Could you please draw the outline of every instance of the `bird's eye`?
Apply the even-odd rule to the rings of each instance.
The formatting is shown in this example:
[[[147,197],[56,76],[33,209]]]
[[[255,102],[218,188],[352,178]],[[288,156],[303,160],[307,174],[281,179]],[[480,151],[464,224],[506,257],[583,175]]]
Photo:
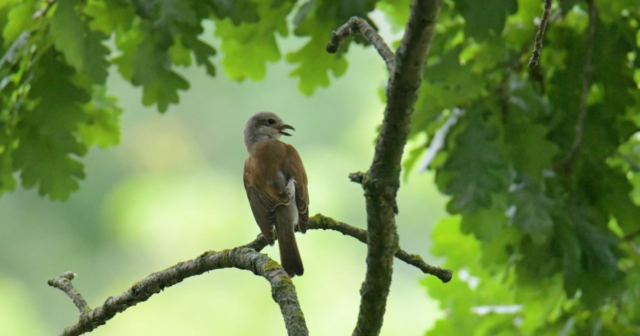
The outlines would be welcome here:
[[[272,125],[276,123],[277,122],[273,119],[268,119],[268,123]]]

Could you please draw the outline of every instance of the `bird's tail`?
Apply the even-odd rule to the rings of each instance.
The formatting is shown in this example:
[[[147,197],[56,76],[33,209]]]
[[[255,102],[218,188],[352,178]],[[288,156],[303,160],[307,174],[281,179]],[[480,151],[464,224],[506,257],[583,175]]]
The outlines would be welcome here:
[[[303,275],[304,270],[302,261],[300,256],[295,237],[293,224],[288,221],[281,221],[277,220],[276,225],[277,237],[280,254],[281,263],[284,269],[289,275],[291,277]]]

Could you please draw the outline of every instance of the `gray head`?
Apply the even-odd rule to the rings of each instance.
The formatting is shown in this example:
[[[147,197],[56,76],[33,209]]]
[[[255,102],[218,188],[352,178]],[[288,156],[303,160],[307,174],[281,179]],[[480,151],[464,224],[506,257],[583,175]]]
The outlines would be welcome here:
[[[271,112],[258,112],[251,117],[247,122],[244,129],[244,141],[248,151],[249,151],[253,145],[259,142],[267,140],[276,140],[280,139],[281,135],[290,136],[285,130],[289,129],[291,130],[295,130],[292,126],[285,124],[279,116]]]

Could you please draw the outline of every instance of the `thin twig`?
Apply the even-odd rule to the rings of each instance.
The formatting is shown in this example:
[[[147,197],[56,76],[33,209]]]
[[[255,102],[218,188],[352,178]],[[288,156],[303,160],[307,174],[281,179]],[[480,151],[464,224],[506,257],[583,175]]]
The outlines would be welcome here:
[[[346,38],[360,34],[374,46],[387,65],[389,72],[393,72],[395,65],[395,56],[382,38],[369,24],[366,20],[358,17],[352,17],[342,26],[332,32],[332,36],[330,41],[326,47],[327,52],[332,53],[337,52],[339,46]]]
[[[502,122],[506,123],[507,116],[508,112],[509,94],[509,79],[510,75],[514,72],[520,71],[522,68],[521,59],[527,52],[531,46],[535,42],[535,38],[531,38],[526,44],[524,44],[512,59],[504,64],[505,69],[499,85],[496,87],[495,91],[498,95],[501,109],[501,114]]]
[[[546,31],[552,0],[545,0],[544,9],[541,21],[537,31],[533,53],[529,61],[528,65],[530,68],[534,68],[538,66],[541,53],[543,45],[544,36]]]
[[[309,228],[313,229],[332,230],[337,231],[345,235],[353,237],[357,239],[363,243],[367,244],[367,231],[365,230],[354,227],[347,224],[319,214],[318,214],[309,220]],[[400,248],[399,247],[395,255],[395,257],[410,265],[414,266],[419,269],[425,274],[433,275],[440,279],[444,284],[450,281],[452,277],[452,271],[427,264],[418,254],[411,254]]]
[[[637,230],[628,234],[622,238],[622,241],[629,242],[633,241],[636,238],[640,236],[640,230]]]
[[[498,95],[501,109],[502,122],[505,123],[508,112],[509,89],[508,87],[511,74],[522,70],[523,64],[521,64],[521,59],[529,50],[535,44],[537,36],[532,36],[520,49],[510,61],[501,64],[501,67],[505,68],[500,84],[496,87],[495,91]],[[561,11],[556,11],[548,15],[547,26],[551,24],[561,17]],[[540,67],[530,68],[530,78],[536,80],[542,77],[538,74]],[[544,80],[537,80],[541,86],[541,91],[544,92]],[[539,46],[541,49],[542,45]]]
[[[556,165],[556,170],[562,168],[569,172],[580,150],[583,136],[583,126],[586,118],[588,103],[588,97],[591,79],[591,67],[595,33],[598,18],[598,14],[596,6],[593,0],[587,0],[589,8],[589,28],[586,43],[585,61],[583,71],[583,84],[578,117],[574,131],[575,136],[570,150],[562,161]]]
[[[309,218],[307,230],[331,230],[339,232],[346,236],[350,236],[367,245],[367,231],[336,220],[321,214],[317,214]],[[452,271],[428,264],[417,254],[411,254],[398,247],[395,257],[419,269],[425,274],[429,274],[435,276],[445,283],[450,281],[452,277]],[[259,252],[268,244],[260,233],[255,240],[243,246],[244,247],[251,248]]]
[[[58,0],[50,0],[45,2],[48,4],[42,9],[34,13],[33,17],[32,15],[32,20],[36,20],[46,15],[47,13],[56,2]]]
[[[56,278],[48,281],[48,284],[51,286],[59,289],[68,295],[72,300],[78,309],[81,314],[84,314],[92,310],[91,309],[80,293],[75,289],[71,281],[74,279],[75,275],[73,272],[70,271],[63,273]]]
[[[5,53],[0,59],[0,70],[6,64],[4,63],[14,64],[20,51],[27,43],[29,39],[29,34],[26,30],[19,35],[19,36],[12,44]],[[7,71],[10,71],[11,66],[6,66]]]

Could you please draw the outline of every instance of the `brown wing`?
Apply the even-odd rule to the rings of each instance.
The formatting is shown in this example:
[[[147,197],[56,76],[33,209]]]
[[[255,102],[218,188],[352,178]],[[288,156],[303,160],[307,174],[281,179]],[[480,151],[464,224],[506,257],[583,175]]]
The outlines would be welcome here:
[[[299,229],[302,233],[306,232],[308,219],[308,211],[309,199],[307,185],[307,175],[302,161],[296,149],[292,145],[285,144],[286,150],[286,160],[283,160],[280,170],[289,178],[292,178],[296,181],[295,186],[295,191],[296,204],[298,208],[299,218]]]
[[[270,245],[274,244],[273,228],[275,224],[275,210],[277,206],[289,204],[289,199],[284,190],[286,183],[285,176],[278,174],[280,163],[285,153],[283,145],[281,146],[265,143],[252,151],[250,157],[245,161],[244,174],[244,182],[245,188],[254,217],[264,237]],[[271,155],[264,155],[267,153],[271,153]]]
[[[263,199],[255,188],[245,185],[245,188],[252,212],[259,227],[268,244],[273,245],[274,243],[273,229],[274,225],[274,217],[275,215],[273,209],[276,207]]]

